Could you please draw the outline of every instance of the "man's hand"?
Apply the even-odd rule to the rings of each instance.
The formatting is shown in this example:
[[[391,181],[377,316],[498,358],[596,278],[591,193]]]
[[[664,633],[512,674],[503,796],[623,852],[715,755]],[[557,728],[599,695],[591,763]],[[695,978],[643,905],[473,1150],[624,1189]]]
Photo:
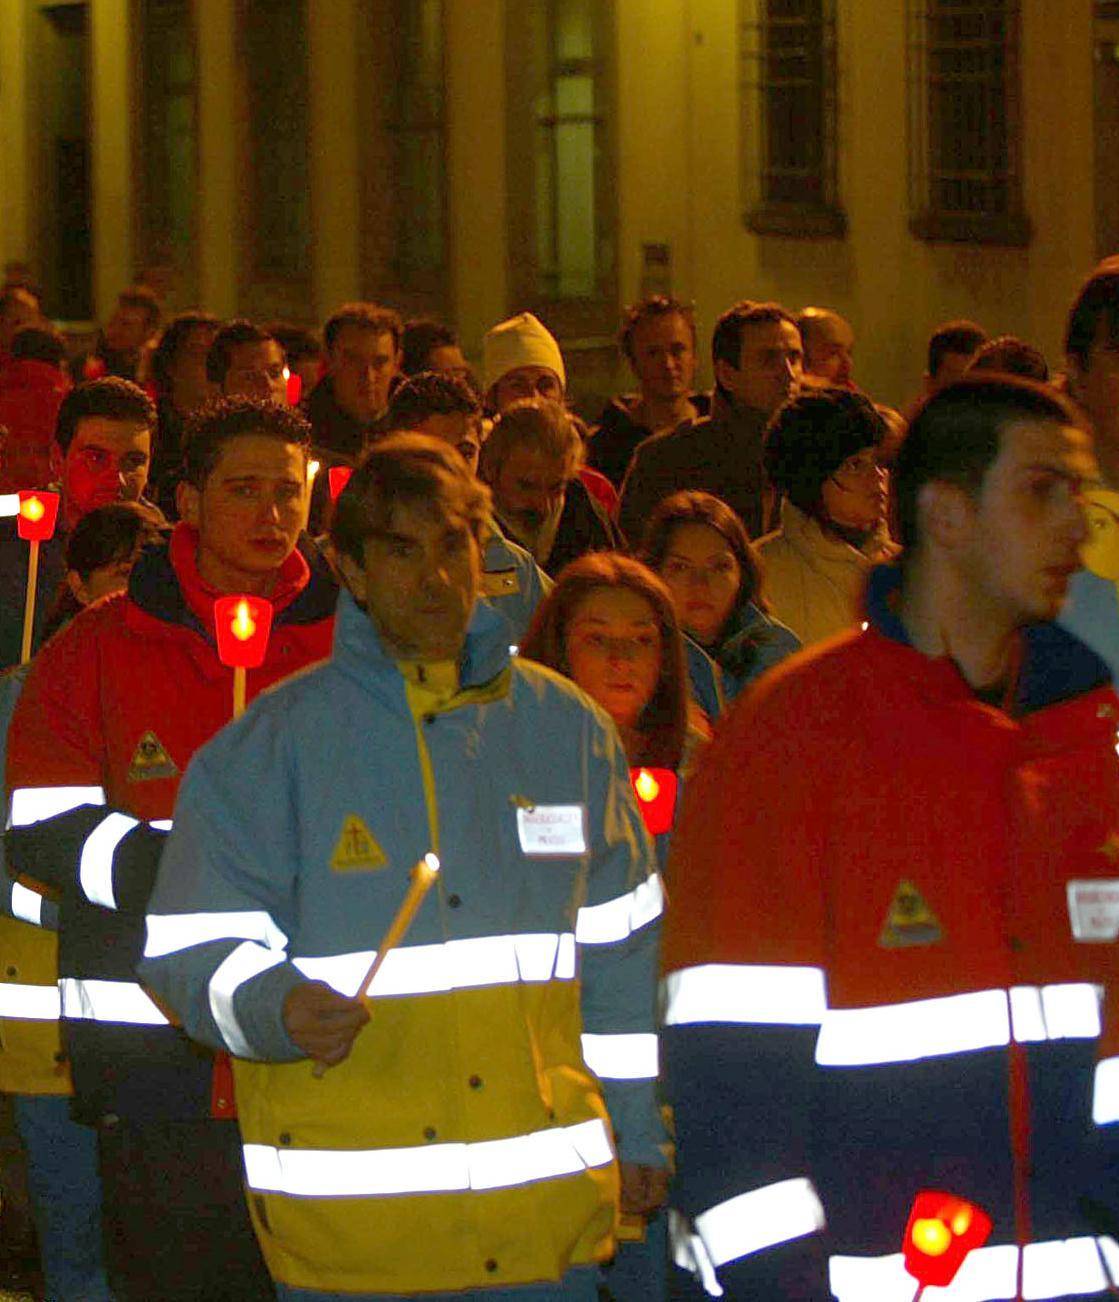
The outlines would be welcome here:
[[[284,1025],[293,1042],[309,1057],[332,1067],[344,1060],[350,1052],[354,1038],[370,1018],[360,1000],[342,996],[322,981],[308,981],[292,989],[285,999],[283,1010]]]
[[[667,1169],[621,1162],[621,1209],[623,1214],[633,1216],[649,1216],[666,1203],[669,1174]]]

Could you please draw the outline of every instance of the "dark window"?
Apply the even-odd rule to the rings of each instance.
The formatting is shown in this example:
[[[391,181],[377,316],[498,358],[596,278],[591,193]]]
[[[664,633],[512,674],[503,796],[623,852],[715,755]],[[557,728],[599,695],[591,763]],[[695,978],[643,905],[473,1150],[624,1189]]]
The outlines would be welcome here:
[[[184,302],[194,299],[195,198],[197,185],[196,144],[196,59],[190,0],[141,0],[139,131],[141,201],[139,209],[141,259],[143,263],[174,267]]]
[[[1020,152],[1019,55],[1020,17],[1018,0],[921,0],[913,12],[911,195],[913,232],[924,239],[1019,245],[1029,242],[1029,226],[1022,206]]]
[[[557,304],[548,317],[563,334],[593,333],[613,318],[615,289],[616,202],[612,163],[613,6],[601,0],[521,0],[507,9],[508,153],[511,287],[517,306]]]
[[[847,225],[838,203],[836,156],[836,32],[834,0],[743,0],[740,9],[742,36],[743,80],[742,108],[743,172],[747,227],[759,233],[814,236],[843,234]]]
[[[444,0],[367,0],[363,6],[358,65],[367,84],[383,86],[385,91],[366,100],[368,128],[362,131],[363,258],[367,291],[374,296],[382,292],[410,311],[442,311],[447,262],[447,210],[445,149]]]

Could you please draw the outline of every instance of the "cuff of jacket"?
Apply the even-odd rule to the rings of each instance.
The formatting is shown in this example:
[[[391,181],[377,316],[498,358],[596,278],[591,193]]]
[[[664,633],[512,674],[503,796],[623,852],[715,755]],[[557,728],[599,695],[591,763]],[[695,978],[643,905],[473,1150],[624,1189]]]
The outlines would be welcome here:
[[[670,1138],[664,1125],[658,1101],[656,1081],[603,1082],[603,1092],[614,1133],[620,1162],[660,1168],[669,1166]]]
[[[307,1056],[292,1040],[284,1024],[283,1011],[286,998],[292,989],[307,982],[308,978],[289,962],[284,962],[247,981],[237,992],[234,998],[235,1015],[244,1038],[253,1051],[253,1057],[262,1061],[283,1062],[295,1061]]]

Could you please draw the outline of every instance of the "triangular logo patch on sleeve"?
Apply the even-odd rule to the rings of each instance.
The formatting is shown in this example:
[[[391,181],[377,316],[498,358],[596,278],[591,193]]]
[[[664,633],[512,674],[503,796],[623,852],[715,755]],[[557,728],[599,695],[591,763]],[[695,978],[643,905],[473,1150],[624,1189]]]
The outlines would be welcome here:
[[[878,942],[879,946],[886,948],[896,948],[936,944],[943,939],[943,931],[937,918],[916,886],[910,880],[902,879],[895,890]]]
[[[127,776],[129,782],[139,782],[176,777],[180,771],[172,759],[166,748],[153,731],[147,730],[140,738],[130,764]]]
[[[367,825],[358,815],[352,814],[346,816],[337,842],[330,861],[331,868],[337,872],[362,871],[372,871],[385,867],[388,861],[386,856]]]

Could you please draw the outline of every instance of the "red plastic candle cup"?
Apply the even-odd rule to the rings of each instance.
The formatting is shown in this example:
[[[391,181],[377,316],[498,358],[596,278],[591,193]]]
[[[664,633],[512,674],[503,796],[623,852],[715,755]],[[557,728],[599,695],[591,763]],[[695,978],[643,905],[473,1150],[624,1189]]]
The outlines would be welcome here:
[[[299,404],[302,393],[302,378],[299,373],[288,370],[285,377],[286,383],[286,397],[288,405],[293,407]]]
[[[20,538],[32,542],[41,542],[49,540],[53,536],[58,516],[60,496],[57,492],[33,490],[22,490],[18,492],[19,504],[19,513],[17,519],[17,533]]]
[[[916,1194],[905,1232],[903,1251],[905,1269],[924,1287],[944,1287],[952,1282],[968,1254],[986,1242],[992,1230],[992,1219],[978,1206],[960,1197],[939,1191],[925,1191]]]
[[[225,666],[244,669],[258,668],[263,662],[269,638],[273,613],[271,603],[265,599],[247,595],[232,595],[217,599],[214,604],[215,627],[219,658]]]
[[[650,834],[654,836],[671,831],[674,823],[678,783],[677,774],[672,769],[639,767],[631,770],[631,780],[646,827]]]
[[[353,468],[342,465],[338,465],[330,468],[328,472],[328,481],[330,497],[332,502],[337,502],[338,499],[353,473]]]

